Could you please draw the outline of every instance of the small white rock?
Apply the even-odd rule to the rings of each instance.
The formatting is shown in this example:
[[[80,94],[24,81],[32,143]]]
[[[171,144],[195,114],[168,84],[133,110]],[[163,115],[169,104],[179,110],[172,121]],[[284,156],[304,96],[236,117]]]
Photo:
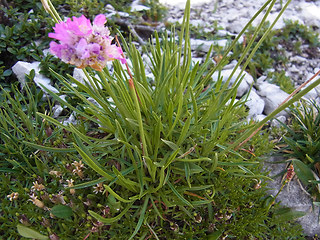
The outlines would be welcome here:
[[[131,7],[131,12],[135,12],[144,11],[150,10],[150,7],[145,6],[140,4],[140,0],[136,0],[132,2]]]
[[[51,85],[51,80],[43,75],[39,73],[40,69],[39,64],[40,66],[40,62],[35,62],[31,63],[20,61],[19,61],[12,67],[12,71],[14,72],[18,79],[22,87],[25,85],[25,75],[30,73],[31,69],[35,71],[34,83],[35,82],[37,86],[41,88],[46,94],[47,92],[43,87],[43,86],[47,88],[49,90],[55,93],[58,93],[58,90]]]
[[[281,125],[281,123],[285,123],[286,121],[286,117],[284,116],[278,116],[277,118],[272,120],[271,122],[271,126],[274,127],[280,127]]]
[[[52,116],[53,118],[57,118],[62,113],[63,109],[61,106],[62,105],[57,105],[59,104],[55,105],[52,109],[53,115]]]
[[[280,87],[270,83],[264,82],[263,82],[259,84],[258,88],[259,88],[257,93],[264,99],[265,103],[264,113],[268,115],[276,109],[289,95],[287,93],[280,89]],[[287,114],[284,110],[277,115],[284,115],[286,116]]]
[[[257,115],[261,115],[264,109],[265,104],[262,98],[256,93],[255,89],[251,89],[251,90],[248,97],[246,102],[245,103],[245,104],[249,109],[248,117],[251,118]]]

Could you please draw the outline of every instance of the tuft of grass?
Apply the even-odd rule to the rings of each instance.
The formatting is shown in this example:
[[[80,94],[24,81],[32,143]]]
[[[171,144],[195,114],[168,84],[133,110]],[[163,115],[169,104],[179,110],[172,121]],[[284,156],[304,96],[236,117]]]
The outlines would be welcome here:
[[[320,201],[319,179],[320,169],[320,106],[314,101],[309,102],[301,102],[297,106],[290,108],[292,115],[291,121],[289,125],[282,124],[286,132],[282,143],[287,144],[279,150],[284,154],[284,156],[293,162],[298,177],[315,199],[316,202]]]

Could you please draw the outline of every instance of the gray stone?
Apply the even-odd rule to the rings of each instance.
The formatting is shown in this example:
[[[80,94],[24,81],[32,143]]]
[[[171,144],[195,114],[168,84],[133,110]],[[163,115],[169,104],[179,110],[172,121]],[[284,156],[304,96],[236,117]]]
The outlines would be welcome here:
[[[235,60],[232,61],[227,65],[223,67],[224,70],[236,68],[234,67],[236,66],[238,62]]]
[[[57,118],[62,113],[63,109],[61,106],[62,105],[58,105],[58,104],[54,106],[53,106],[52,110],[53,114],[52,116],[53,118]]]
[[[74,111],[69,117],[69,118],[63,121],[62,124],[66,126],[70,124],[76,125],[77,124],[77,120],[75,116],[75,115]]]
[[[319,96],[317,90],[315,88],[311,89],[307,94],[305,94],[303,98],[309,100],[314,100]],[[304,89],[303,87],[302,90]]]
[[[140,0],[135,0],[131,3],[130,10],[131,12],[135,12],[144,11],[150,10],[150,7],[148,7],[144,5],[140,4]]]
[[[233,86],[231,85],[236,81],[241,72],[241,76],[242,77],[243,75],[243,78],[237,90],[237,97],[241,97],[246,93],[247,93],[250,88],[250,85],[253,84],[253,80],[252,76],[245,72],[242,72],[242,74],[241,71],[238,67],[233,75],[230,80],[229,87]],[[221,77],[223,78],[223,82],[227,81],[231,75],[233,71],[234,70],[227,65],[220,73]],[[212,77],[215,82],[218,79],[219,73],[217,72],[215,72]],[[232,66],[235,66],[236,62],[231,62]]]
[[[300,5],[302,11],[301,12],[302,19],[304,20],[304,23],[313,26],[317,26],[317,28],[320,24],[319,11],[320,13],[320,7],[311,2],[301,2]]]
[[[73,78],[74,78],[78,81],[83,84],[85,84],[85,82],[87,82],[85,73],[84,73],[82,69],[76,68],[74,68],[73,74]]]
[[[74,68],[73,77],[74,78],[81,83],[85,85],[87,84],[91,85],[90,82],[89,83],[85,74],[82,69],[76,68]],[[99,82],[98,85],[101,89],[102,87],[100,83]],[[97,75],[94,76],[98,79],[99,79],[99,76]]]
[[[115,9],[111,4],[107,4],[105,7],[105,9],[110,10],[115,10]]]
[[[281,123],[285,123],[286,121],[286,117],[284,116],[278,116],[277,118],[272,120],[271,122],[271,126],[274,127],[280,127],[281,125]]]
[[[197,39],[191,39],[190,42],[191,49],[194,50],[206,52],[208,52],[212,44],[214,44],[214,41],[209,41]]]
[[[245,101],[245,105],[249,108],[248,117],[251,118],[258,115],[261,115],[264,109],[265,104],[262,98],[256,93],[255,89],[251,89],[251,90],[248,97],[246,103]]]
[[[257,86],[258,88],[258,93],[262,98],[265,102],[265,106],[264,113],[267,115],[274,111],[289,95],[278,87],[278,86],[266,82],[262,82]],[[278,116],[281,115],[287,116],[287,112],[283,111],[278,114]]]
[[[312,212],[312,200],[306,192],[299,183],[295,176],[292,181],[288,184],[284,188],[277,198],[276,201],[284,206],[289,207],[293,210],[305,212],[307,214],[296,221],[300,223],[303,228],[305,233],[309,236],[313,236],[320,233],[320,226],[318,222],[319,207],[315,207]],[[286,164],[279,164],[271,163],[276,161],[285,160],[280,158],[270,157],[266,163],[265,161],[265,168],[271,172],[270,176],[272,177],[279,174],[286,169]],[[278,192],[282,184],[281,180],[284,175],[280,175],[268,183],[268,187],[270,188],[269,193],[275,196]]]
[[[265,118],[266,118],[266,115],[262,114],[258,114],[260,115],[256,115],[252,117],[253,122],[254,121],[258,121],[256,122],[261,121]]]

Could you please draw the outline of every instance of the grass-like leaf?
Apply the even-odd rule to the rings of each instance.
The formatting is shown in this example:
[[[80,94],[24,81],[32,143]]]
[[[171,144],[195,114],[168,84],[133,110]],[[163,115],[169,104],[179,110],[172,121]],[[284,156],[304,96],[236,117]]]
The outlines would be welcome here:
[[[129,203],[123,211],[115,217],[109,218],[105,218],[94,212],[90,210],[88,212],[91,216],[95,218],[99,221],[106,224],[110,224],[112,223],[120,220],[122,216],[126,214],[128,210],[132,207],[133,203]]]

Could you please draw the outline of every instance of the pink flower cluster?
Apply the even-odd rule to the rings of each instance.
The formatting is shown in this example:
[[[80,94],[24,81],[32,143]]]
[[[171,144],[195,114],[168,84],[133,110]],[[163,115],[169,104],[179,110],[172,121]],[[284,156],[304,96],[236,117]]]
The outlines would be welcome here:
[[[67,63],[74,65],[79,68],[83,68],[88,66],[100,72],[106,65],[108,61],[116,59],[120,60],[122,63],[126,63],[126,59],[122,57],[122,49],[111,43],[113,39],[110,35],[109,29],[104,26],[106,22],[106,18],[102,13],[94,18],[93,25],[83,14],[80,18],[74,17],[64,22],[57,23],[54,28],[54,33],[49,33],[49,37],[59,40],[60,44],[53,41],[50,44],[50,52],[58,57]]]

